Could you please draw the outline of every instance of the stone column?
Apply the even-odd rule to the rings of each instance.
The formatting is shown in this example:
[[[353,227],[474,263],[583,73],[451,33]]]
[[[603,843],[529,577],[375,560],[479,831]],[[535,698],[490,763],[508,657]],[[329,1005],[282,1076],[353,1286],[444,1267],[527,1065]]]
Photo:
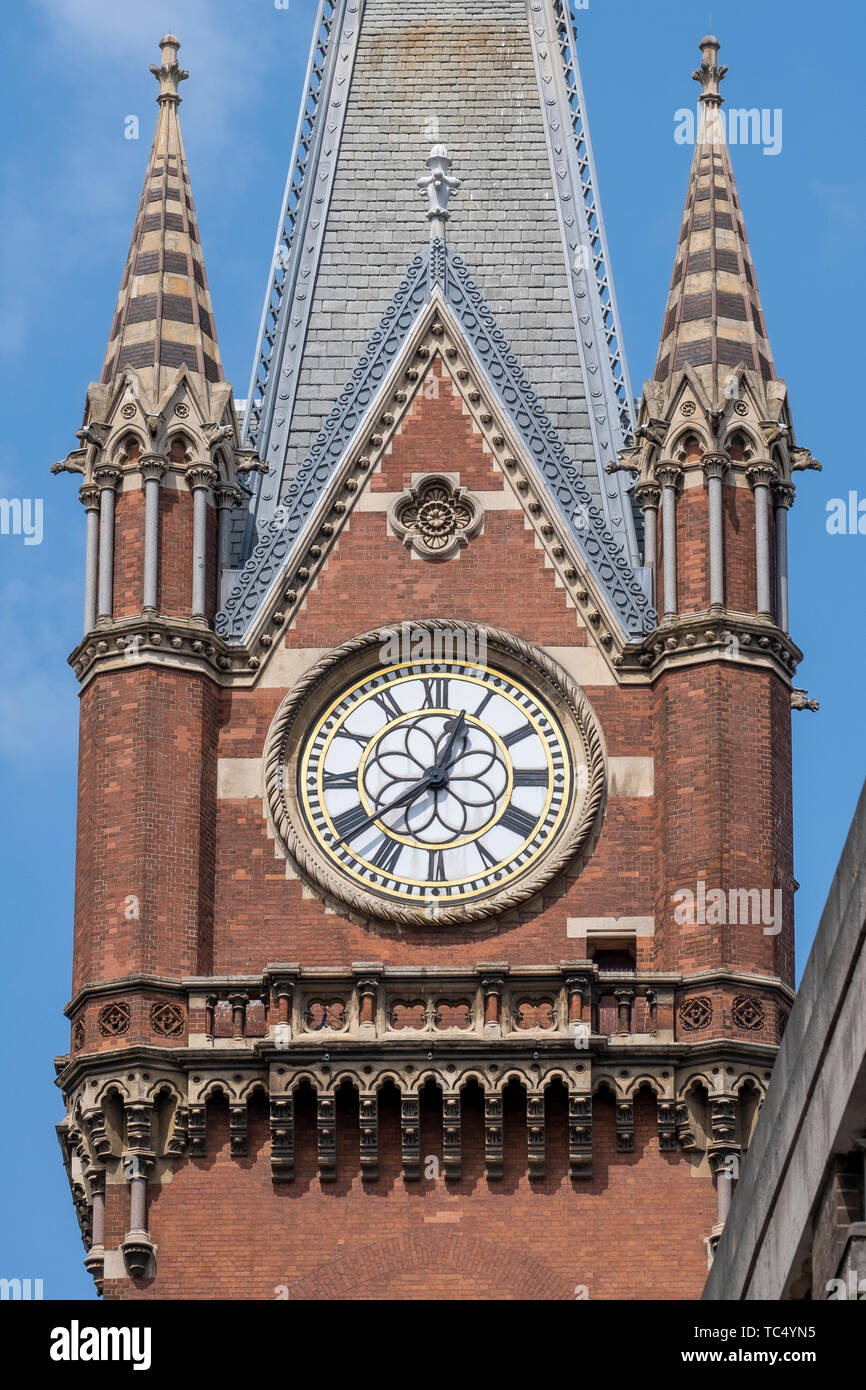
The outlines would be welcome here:
[[[662,617],[674,617],[677,612],[676,506],[676,495],[683,476],[683,469],[671,461],[656,465],[655,476],[662,489],[663,580]]]
[[[157,611],[159,528],[159,486],[167,467],[166,461],[157,455],[145,454],[140,458],[139,467],[142,475],[145,499],[144,571],[143,590],[143,608],[147,611]]]
[[[631,1033],[631,1016],[636,991],[630,987],[618,987],[613,991],[617,1002],[618,1018],[618,1034],[627,1035]]]
[[[92,483],[83,485],[79,491],[79,498],[86,511],[86,550],[85,573],[85,594],[83,623],[85,635],[92,630],[96,623],[97,613],[97,584],[98,580],[100,487]]]
[[[185,471],[186,481],[193,495],[193,569],[192,592],[192,614],[194,618],[205,619],[206,591],[206,551],[207,491],[216,481],[216,472],[207,464],[194,464]]]
[[[214,489],[215,504],[218,512],[218,568],[220,573],[230,566],[229,549],[231,511],[241,505],[242,494],[240,489],[220,482]]]
[[[358,999],[359,1033],[365,1036],[375,1036],[377,1025],[377,1014],[379,979],[383,968],[380,964],[371,968],[360,965],[353,965]]]
[[[134,1279],[141,1279],[153,1273],[154,1246],[149,1236],[147,1226],[147,1177],[153,1162],[153,1155],[134,1152],[123,1155],[123,1164],[130,1183],[130,1227],[120,1246],[128,1273]]]
[[[502,1036],[502,1012],[501,1005],[505,971],[501,968],[491,972],[486,968],[482,968],[481,982],[484,998],[484,1032],[489,1035]]]
[[[661,494],[660,489],[655,483],[641,483],[634,490],[634,495],[643,513],[644,525],[644,565],[650,569],[652,578],[652,602],[657,605],[659,601],[656,573],[657,561],[657,532],[658,512]]]
[[[753,490],[755,513],[755,547],[757,610],[760,616],[772,618],[770,581],[769,527],[768,523],[769,489],[776,476],[772,463],[753,465],[746,470],[746,478]]]
[[[115,492],[122,475],[119,469],[113,466],[105,466],[96,469],[95,480],[100,492],[98,577],[98,618],[111,618],[113,614],[113,580],[115,501]]]
[[[244,993],[239,992],[228,995],[232,1010],[232,1034],[234,1038],[243,1038],[245,1033],[245,1019],[248,996]]]
[[[723,608],[725,599],[724,570],[724,537],[722,489],[724,476],[730,466],[730,461],[725,454],[708,452],[701,461],[708,492],[709,531],[710,607],[718,610]]]
[[[774,507],[775,561],[776,593],[776,623],[786,634],[789,629],[788,575],[787,513],[794,501],[795,491],[793,484],[776,483],[772,484],[772,494]]]

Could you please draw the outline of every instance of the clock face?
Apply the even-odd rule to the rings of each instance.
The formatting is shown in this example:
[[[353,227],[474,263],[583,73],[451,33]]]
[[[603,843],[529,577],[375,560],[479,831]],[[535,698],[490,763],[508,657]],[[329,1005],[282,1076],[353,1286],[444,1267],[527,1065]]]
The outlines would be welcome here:
[[[366,917],[432,924],[470,920],[490,915],[536,892],[577,849],[602,798],[603,760],[598,736],[588,738],[579,721],[585,698],[574,687],[564,692],[553,677],[553,663],[538,651],[538,669],[526,660],[527,645],[511,639],[520,653],[487,644],[484,659],[381,661],[381,645],[359,639],[343,657],[335,652],[292,693],[271,734],[267,777],[273,819],[279,837],[306,876]]]
[[[527,871],[555,838],[569,806],[572,781],[571,753],[557,719],[539,697],[496,668],[479,664],[423,662],[379,668],[344,692],[315,722],[299,759],[298,790],[310,830],[336,869],[382,896],[417,903],[452,903],[486,894]]]

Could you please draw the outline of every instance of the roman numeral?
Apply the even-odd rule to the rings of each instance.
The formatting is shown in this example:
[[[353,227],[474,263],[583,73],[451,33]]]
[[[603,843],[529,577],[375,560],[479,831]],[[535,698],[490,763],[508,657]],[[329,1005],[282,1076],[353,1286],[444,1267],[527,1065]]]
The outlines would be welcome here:
[[[448,697],[449,679],[445,676],[435,678],[425,678],[422,683],[425,691],[422,708],[448,708]]]
[[[497,862],[496,858],[492,855],[488,851],[481,840],[476,840],[474,843],[484,866],[488,869],[493,868]]]
[[[402,853],[403,847],[399,842],[392,840],[386,836],[383,840],[382,844],[371,859],[373,865],[386,873],[393,873],[396,865]]]
[[[474,712],[474,717],[478,718],[482,713],[491,699],[492,699],[495,692],[492,690],[488,690]]]
[[[428,851],[428,866],[427,877],[429,881],[435,881],[444,882],[447,878],[444,862],[444,856],[441,850]]]
[[[372,698],[382,709],[389,720],[401,717],[404,712],[396,701],[390,690],[386,689],[382,690],[378,690],[374,693]]]
[[[357,788],[357,772],[335,772],[327,770],[323,772],[322,781],[323,790],[352,789]]]
[[[368,815],[363,805],[359,804],[341,813],[333,818],[333,824],[338,840],[349,840],[368,820]]]
[[[530,735],[534,732],[533,726],[527,723],[507,735],[503,736],[502,740],[505,745],[510,748]]]
[[[336,732],[335,737],[347,739],[357,744],[362,748],[366,748],[369,741],[369,735],[363,735],[353,732],[343,724]]]
[[[537,823],[537,818],[511,803],[504,811],[498,823],[524,839],[534,833]]]
[[[549,782],[549,774],[546,768],[540,769],[514,769],[513,783],[514,787],[531,787],[536,786],[547,787]]]

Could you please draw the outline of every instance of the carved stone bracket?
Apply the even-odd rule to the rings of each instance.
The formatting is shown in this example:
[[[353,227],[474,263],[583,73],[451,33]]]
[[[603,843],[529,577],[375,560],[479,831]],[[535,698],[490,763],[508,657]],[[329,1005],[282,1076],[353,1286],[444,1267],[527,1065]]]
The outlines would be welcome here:
[[[270,1098],[271,1162],[272,1177],[278,1181],[292,1181],[294,1177],[294,1101],[291,1095]]]
[[[571,1177],[577,1179],[592,1178],[592,1098],[590,1094],[570,1094],[568,1103],[569,1123],[569,1163]]]
[[[502,1096],[494,1092],[485,1092],[484,1105],[485,1164],[487,1178],[491,1180],[503,1179],[504,1174],[504,1144]]]
[[[375,1093],[360,1096],[359,1105],[360,1141],[360,1159],[362,1180],[378,1180],[378,1099]]]
[[[319,1094],[317,1102],[317,1133],[318,1137],[317,1150],[319,1177],[321,1182],[334,1181],[336,1177],[336,1104],[333,1096]]]
[[[420,1147],[420,1104],[417,1094],[404,1092],[401,1096],[401,1150],[403,1179],[407,1181],[417,1181],[420,1177],[421,1152]]]
[[[634,1152],[634,1107],[631,1100],[616,1099],[616,1140],[618,1152]]]

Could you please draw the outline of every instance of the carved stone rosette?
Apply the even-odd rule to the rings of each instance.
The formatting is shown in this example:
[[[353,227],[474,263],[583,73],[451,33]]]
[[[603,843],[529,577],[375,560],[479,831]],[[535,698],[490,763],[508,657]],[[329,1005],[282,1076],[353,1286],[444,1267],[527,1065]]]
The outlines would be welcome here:
[[[388,512],[391,526],[404,543],[425,559],[444,561],[451,558],[480,530],[483,520],[483,510],[478,499],[456,485],[456,475],[434,474],[418,480],[409,492],[395,501]]]

